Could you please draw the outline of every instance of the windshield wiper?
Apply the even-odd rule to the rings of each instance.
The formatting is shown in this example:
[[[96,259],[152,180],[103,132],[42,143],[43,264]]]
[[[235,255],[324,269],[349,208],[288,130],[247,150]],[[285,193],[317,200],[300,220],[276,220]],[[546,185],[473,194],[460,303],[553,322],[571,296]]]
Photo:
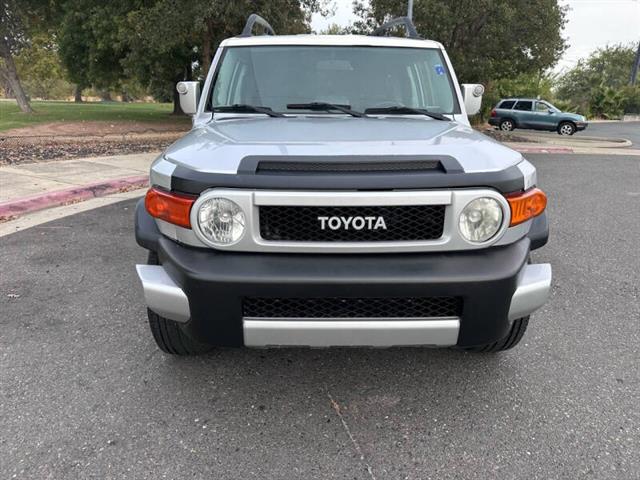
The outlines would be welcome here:
[[[270,107],[257,106],[246,104],[232,104],[234,105],[218,106],[213,107],[214,112],[224,112],[247,113],[258,113],[265,114],[271,117],[285,117],[285,115],[278,112],[274,112]]]
[[[325,102],[311,102],[309,103],[287,104],[287,108],[293,110],[302,110],[323,111],[327,111],[336,110],[346,114],[351,115],[355,117],[366,117],[366,114],[351,109],[349,105],[334,104]]]
[[[425,109],[409,107],[400,105],[395,106],[385,107],[376,107],[364,109],[366,114],[419,114],[424,115],[437,120],[450,121],[450,119],[443,115],[439,113],[430,111]]]

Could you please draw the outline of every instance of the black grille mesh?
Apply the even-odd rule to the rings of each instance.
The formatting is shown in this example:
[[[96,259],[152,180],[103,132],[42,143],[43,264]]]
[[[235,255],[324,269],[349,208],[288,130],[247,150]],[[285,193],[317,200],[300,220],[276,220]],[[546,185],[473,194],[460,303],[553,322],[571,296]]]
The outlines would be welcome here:
[[[415,318],[460,316],[462,307],[462,301],[460,297],[446,297],[360,298],[340,298],[336,297],[322,298],[279,298],[245,297],[243,301],[243,316],[258,318]]]
[[[417,206],[364,206],[331,207],[315,206],[311,207],[295,206],[260,206],[260,232],[263,239],[270,241],[349,241],[353,242],[390,241],[415,241],[439,239],[443,233],[445,205],[419,205]],[[353,228],[332,230],[327,225],[323,231],[318,217],[383,217],[387,229],[373,229],[365,228],[358,230]]]

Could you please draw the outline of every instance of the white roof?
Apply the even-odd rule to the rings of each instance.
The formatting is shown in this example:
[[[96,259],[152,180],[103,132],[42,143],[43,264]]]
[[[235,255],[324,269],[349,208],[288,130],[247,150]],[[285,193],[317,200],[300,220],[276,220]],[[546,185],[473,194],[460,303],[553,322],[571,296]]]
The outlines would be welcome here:
[[[430,40],[414,39],[399,37],[369,36],[361,35],[324,35],[302,34],[300,35],[263,35],[247,37],[234,37],[226,39],[221,43],[220,47],[239,46],[270,45],[308,45],[331,46],[368,46],[418,48],[443,48],[440,43]]]

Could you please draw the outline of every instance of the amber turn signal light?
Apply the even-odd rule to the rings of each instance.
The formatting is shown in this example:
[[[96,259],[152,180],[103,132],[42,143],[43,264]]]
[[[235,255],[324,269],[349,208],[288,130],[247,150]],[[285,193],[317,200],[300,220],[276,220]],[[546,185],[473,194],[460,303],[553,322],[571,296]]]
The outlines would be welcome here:
[[[145,199],[145,207],[148,213],[154,217],[185,228],[191,228],[190,219],[190,214],[191,208],[197,197],[188,195],[173,193],[154,188],[148,190]]]
[[[547,204],[547,196],[543,191],[537,188],[532,188],[524,192],[520,192],[513,194],[507,195],[506,198],[510,206],[511,216],[510,226],[514,226],[522,223],[543,213]]]

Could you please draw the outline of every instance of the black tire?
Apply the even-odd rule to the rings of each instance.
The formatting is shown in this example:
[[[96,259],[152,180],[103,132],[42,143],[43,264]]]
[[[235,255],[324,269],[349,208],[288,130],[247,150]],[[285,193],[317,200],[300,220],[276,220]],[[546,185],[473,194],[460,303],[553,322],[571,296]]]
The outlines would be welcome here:
[[[521,340],[527,328],[530,316],[527,316],[522,318],[514,320],[510,330],[506,337],[498,341],[484,345],[469,347],[465,347],[463,349],[471,352],[488,353],[503,351],[510,349],[517,345]]]
[[[568,122],[562,122],[558,125],[557,132],[560,135],[566,136],[570,136],[574,134],[575,133],[577,129],[576,125],[571,122],[566,121]]]
[[[174,355],[183,356],[200,354],[212,350],[211,346],[205,345],[195,341],[185,333],[179,323],[163,317],[159,315],[150,309],[147,309],[149,324],[153,337],[157,345],[163,352]],[[160,265],[159,259],[157,253],[150,251],[148,257],[148,265]]]
[[[499,129],[502,131],[513,131],[515,128],[515,122],[511,119],[502,119],[499,125]]]

